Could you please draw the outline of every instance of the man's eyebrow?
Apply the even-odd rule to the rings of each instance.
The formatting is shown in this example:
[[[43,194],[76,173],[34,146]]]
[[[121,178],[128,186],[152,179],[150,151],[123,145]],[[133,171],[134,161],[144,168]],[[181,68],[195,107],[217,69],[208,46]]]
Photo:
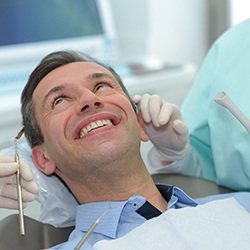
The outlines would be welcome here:
[[[87,81],[88,79],[91,80],[101,78],[105,78],[105,77],[110,79],[116,81],[115,77],[111,74],[109,74],[102,72],[96,72],[92,74],[91,74],[87,77]]]
[[[42,103],[42,107],[44,107],[47,101],[47,100],[49,97],[50,96],[55,93],[59,91],[63,90],[67,88],[65,85],[58,85],[60,86],[56,86],[49,90],[49,91],[44,97]]]

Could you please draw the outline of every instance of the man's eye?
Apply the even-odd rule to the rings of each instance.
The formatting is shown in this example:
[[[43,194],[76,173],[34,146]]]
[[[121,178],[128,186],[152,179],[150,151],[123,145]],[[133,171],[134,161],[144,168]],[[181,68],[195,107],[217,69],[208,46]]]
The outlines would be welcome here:
[[[96,88],[96,91],[101,89],[104,88],[109,87],[110,88],[111,87],[109,83],[105,82],[102,82],[97,84],[95,90]]]
[[[59,97],[57,97],[53,99],[52,106],[54,107],[61,103],[65,100],[65,97],[61,96]]]

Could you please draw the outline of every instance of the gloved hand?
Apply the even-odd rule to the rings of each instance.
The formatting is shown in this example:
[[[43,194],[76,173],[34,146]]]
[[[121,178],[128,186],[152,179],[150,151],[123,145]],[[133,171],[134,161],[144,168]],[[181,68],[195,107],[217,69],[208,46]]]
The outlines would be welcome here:
[[[0,208],[18,209],[18,203],[16,181],[16,176],[15,174],[18,168],[18,164],[14,161],[14,157],[5,156],[1,156],[0,159]],[[33,201],[35,198],[35,196],[39,189],[37,184],[32,180],[32,173],[28,165],[21,161],[20,162],[20,167],[21,183],[22,189],[23,207],[27,207],[27,202]]]
[[[133,97],[133,101],[137,104],[143,118],[145,125],[146,132],[149,138],[154,145],[156,153],[160,159],[166,161],[170,162],[184,158],[189,148],[189,132],[187,127],[183,120],[180,110],[176,105],[169,103],[165,102],[159,95],[153,95],[145,94],[142,96],[137,95]]]

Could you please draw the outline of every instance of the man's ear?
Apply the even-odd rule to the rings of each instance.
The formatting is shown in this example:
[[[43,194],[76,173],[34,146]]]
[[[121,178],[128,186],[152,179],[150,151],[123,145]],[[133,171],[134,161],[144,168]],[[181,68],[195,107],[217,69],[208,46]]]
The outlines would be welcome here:
[[[56,167],[54,163],[47,157],[45,152],[42,146],[35,146],[32,150],[32,156],[35,166],[41,171],[47,175],[53,174],[55,171]]]
[[[143,119],[140,113],[138,111],[137,115],[137,119],[140,126],[140,129],[141,133],[140,131],[141,136],[141,140],[145,142],[146,142],[150,139],[149,138],[146,133],[145,128],[145,124]]]

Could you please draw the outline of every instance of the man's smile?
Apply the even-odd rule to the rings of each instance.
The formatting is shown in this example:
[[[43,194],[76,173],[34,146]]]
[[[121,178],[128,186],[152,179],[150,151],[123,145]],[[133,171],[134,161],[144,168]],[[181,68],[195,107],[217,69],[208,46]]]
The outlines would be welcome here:
[[[110,128],[119,124],[121,118],[113,113],[107,112],[100,112],[102,113],[93,114],[82,119],[75,128],[74,131],[74,137],[77,141],[77,139],[81,139],[87,135],[91,132],[95,130],[97,131],[98,129],[103,130],[101,129],[105,127],[107,128],[109,127]]]
[[[82,138],[91,131],[98,128],[105,126],[113,126],[113,124],[111,120],[107,119],[105,120],[99,120],[92,122],[85,127],[80,131],[80,135],[79,138]]]

